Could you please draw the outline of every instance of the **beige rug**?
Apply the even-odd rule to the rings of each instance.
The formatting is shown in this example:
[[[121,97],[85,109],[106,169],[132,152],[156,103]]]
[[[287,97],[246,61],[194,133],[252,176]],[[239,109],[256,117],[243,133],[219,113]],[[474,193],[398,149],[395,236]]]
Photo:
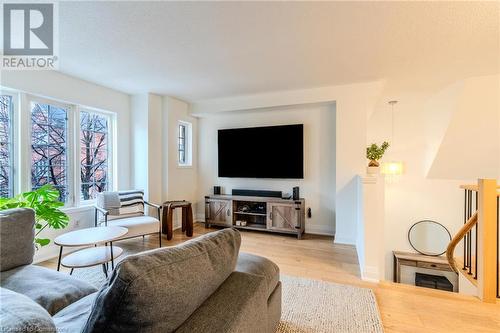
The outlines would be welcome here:
[[[375,297],[372,290],[358,287],[282,275],[281,280],[283,284],[282,314],[281,321],[278,327],[277,333],[339,332],[354,333],[383,332],[383,329]]]
[[[282,275],[281,280],[283,285],[282,316],[277,333],[307,333],[311,332],[328,333],[335,332],[344,333],[360,333],[383,332],[382,325],[374,294],[372,290],[345,285]],[[105,280],[101,266],[75,270],[73,275],[94,285],[99,288]]]

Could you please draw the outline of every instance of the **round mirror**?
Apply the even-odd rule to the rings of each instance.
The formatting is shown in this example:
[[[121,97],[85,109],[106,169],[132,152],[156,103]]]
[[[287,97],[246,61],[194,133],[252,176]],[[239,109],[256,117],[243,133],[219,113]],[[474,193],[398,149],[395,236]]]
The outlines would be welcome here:
[[[451,235],[447,228],[441,224],[437,222],[429,220],[422,220],[413,224],[408,233],[408,239],[412,247],[418,252],[424,255],[437,256],[444,254],[448,245],[451,240]]]

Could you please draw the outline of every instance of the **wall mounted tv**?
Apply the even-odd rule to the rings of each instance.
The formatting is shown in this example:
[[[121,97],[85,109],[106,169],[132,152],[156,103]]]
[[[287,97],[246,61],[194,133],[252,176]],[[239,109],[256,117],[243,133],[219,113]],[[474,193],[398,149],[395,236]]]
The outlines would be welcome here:
[[[257,178],[269,178],[300,179],[304,178],[303,143],[303,124],[291,125],[228,129],[218,130],[218,177]]]

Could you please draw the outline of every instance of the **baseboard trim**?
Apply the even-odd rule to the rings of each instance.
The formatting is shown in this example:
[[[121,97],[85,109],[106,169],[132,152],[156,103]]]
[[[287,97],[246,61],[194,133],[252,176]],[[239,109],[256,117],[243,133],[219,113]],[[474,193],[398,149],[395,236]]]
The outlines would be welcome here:
[[[363,266],[365,267],[360,267],[361,274],[361,278],[363,281],[379,283],[380,282],[379,273],[379,271],[377,267],[373,266]]]
[[[337,233],[335,236],[335,240],[334,242],[338,244],[355,245],[356,245],[355,240],[352,239],[348,237],[339,236]]]

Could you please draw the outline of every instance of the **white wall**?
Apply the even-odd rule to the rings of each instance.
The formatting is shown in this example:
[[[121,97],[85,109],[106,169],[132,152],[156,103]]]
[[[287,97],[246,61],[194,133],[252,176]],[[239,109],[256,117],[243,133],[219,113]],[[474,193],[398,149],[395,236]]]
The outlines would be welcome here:
[[[364,173],[366,162],[364,158],[366,146],[366,125],[368,117],[384,85],[382,81],[316,88],[292,91],[272,92],[254,95],[239,96],[201,101],[194,103],[191,111],[193,115],[204,116],[216,113],[227,113],[261,109],[268,113],[269,109],[282,108],[289,106],[297,106],[327,104],[335,103],[336,109],[336,133],[335,148],[331,148],[336,151],[335,183],[336,223],[335,238],[336,242],[355,244],[356,240],[356,227],[361,217],[360,207],[359,175]],[[206,166],[199,164],[200,172]],[[198,194],[200,198],[208,192]]]
[[[385,263],[384,250],[381,245],[385,243],[385,236],[386,232],[384,224],[385,218],[385,180],[383,176],[379,175],[372,175],[362,178],[362,183],[363,203],[362,201],[363,211],[362,216],[358,225],[356,247],[360,268],[361,278],[365,280],[376,282],[385,279]]]
[[[1,71],[0,86],[17,90],[31,94],[60,101],[113,112],[116,116],[117,144],[116,161],[118,174],[116,178],[118,190],[129,188],[131,175],[130,170],[130,100],[129,95],[54,71]],[[58,235],[68,231],[93,225],[93,211],[89,208],[68,209],[70,220],[68,228],[61,230],[46,229],[42,235],[52,239]],[[35,256],[37,262],[56,255],[59,248],[52,244],[38,250]]]
[[[163,145],[164,153],[167,154],[167,159],[164,167],[167,173],[167,180],[164,184],[166,191],[164,194],[164,200],[186,200],[196,204],[197,198],[198,168],[198,119],[189,114],[189,104],[180,100],[170,97],[165,96],[163,99],[163,109],[164,115],[167,114],[167,118],[164,118],[163,127],[164,132],[168,133],[168,136],[164,137]],[[178,140],[178,121],[190,122],[192,126],[192,166],[178,166],[177,148]]]
[[[464,82],[459,82],[432,94],[409,94],[401,96],[395,110],[395,139],[383,160],[403,160],[405,169],[403,175],[393,182],[386,182],[385,219],[385,241],[383,245],[385,254],[386,279],[392,280],[392,250],[413,251],[407,239],[407,233],[412,224],[423,219],[435,220],[446,226],[453,236],[463,224],[463,192],[458,186],[465,183],[475,183],[476,179],[467,179],[474,175],[477,178],[489,170],[498,158],[495,148],[498,143],[498,129],[492,128],[487,136],[476,132],[476,137],[468,141],[458,140],[455,136],[457,126],[466,134],[484,130],[481,126],[483,108],[482,97],[489,89],[482,87],[483,79],[469,79],[466,85],[473,85],[472,89],[463,90]],[[391,112],[389,106],[380,106],[372,115],[368,124],[368,136],[367,145],[373,142],[380,143],[391,138]],[[402,274],[402,282],[413,283],[415,269],[405,268]],[[475,156],[480,159],[473,171],[467,166],[467,156]],[[486,149],[494,156],[479,158],[477,150]],[[453,155],[439,153],[452,146],[456,147]],[[457,282],[455,273],[446,274],[456,288]],[[474,108],[471,103],[462,105],[464,98],[475,101]],[[428,173],[432,165],[436,166],[431,179]],[[498,118],[494,118],[489,122],[498,123]],[[484,105],[491,105],[491,100],[487,100]],[[485,112],[491,116],[491,108]],[[453,136],[449,131],[453,128]],[[457,253],[461,251],[459,246]]]
[[[437,102],[446,100],[450,101],[441,112],[451,113],[452,117],[449,122],[445,134],[440,143],[438,150],[428,173],[429,178],[442,179],[500,178],[500,129],[498,124],[500,117],[500,76],[481,76],[463,80],[441,91],[433,98],[430,106],[434,106]]]
[[[195,203],[197,199],[196,193],[197,179],[197,119],[188,114],[189,104],[183,101],[167,96],[162,96],[151,94],[133,95],[132,102],[132,124],[131,128],[133,140],[133,154],[132,158],[133,172],[133,187],[145,190],[146,196],[153,203],[160,204],[167,200],[187,200]],[[178,131],[177,126],[179,121],[184,121],[192,124],[193,139],[192,152],[192,167],[178,166],[177,159],[177,145]],[[174,217],[176,228],[180,223],[180,213],[176,212]]]
[[[306,207],[312,208],[312,219],[306,219],[306,232],[333,235],[335,230],[335,129],[335,105],[286,107],[275,110],[220,113],[204,117],[199,120],[199,177],[198,186],[199,192],[197,210],[198,217],[204,215],[203,195],[213,194],[213,185],[222,186],[224,193],[229,194],[233,188],[246,189],[279,190],[290,194],[293,186],[300,186],[300,195],[306,199]],[[217,172],[217,130],[228,128],[281,125],[304,124],[304,162],[305,170],[304,179],[298,180],[268,179],[231,178],[219,178]]]

